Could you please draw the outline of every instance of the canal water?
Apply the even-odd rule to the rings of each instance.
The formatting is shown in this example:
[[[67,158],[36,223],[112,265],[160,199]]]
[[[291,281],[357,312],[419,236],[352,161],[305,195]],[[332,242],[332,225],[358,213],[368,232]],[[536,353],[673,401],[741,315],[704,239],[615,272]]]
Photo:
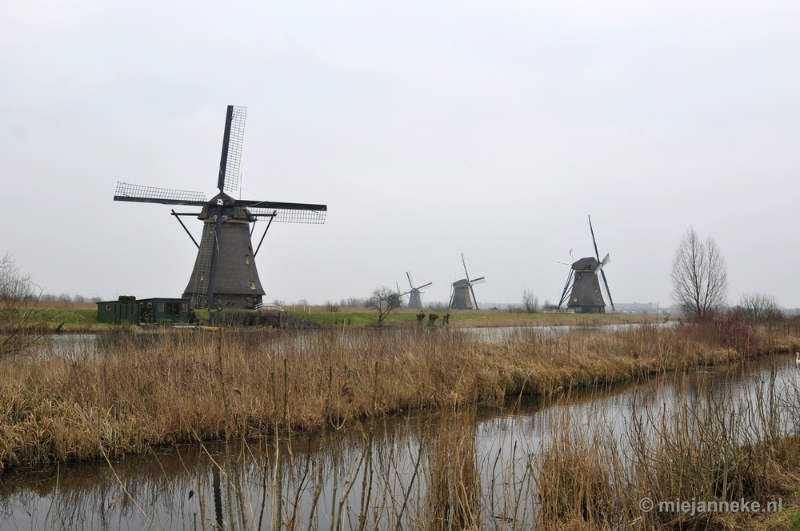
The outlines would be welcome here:
[[[511,399],[503,407],[441,412],[418,412],[346,426],[328,425],[324,433],[273,440],[192,445],[158,449],[153,455],[102,462],[71,464],[28,470],[17,470],[0,475],[0,530],[99,529],[276,529],[280,526],[295,529],[422,529],[438,509],[437,500],[463,494],[478,499],[484,528],[531,529],[539,495],[531,464],[560,430],[576,429],[591,433],[607,433],[623,450],[631,424],[641,418],[678,409],[683,404],[713,401],[735,407],[748,404],[752,413],[760,408],[768,395],[786,409],[797,395],[799,372],[792,357],[773,356],[721,368],[660,375],[640,384],[596,389],[577,394],[556,393],[552,397]],[[798,432],[790,415],[781,418],[780,429],[784,435]]]
[[[529,335],[536,335],[544,337],[566,334],[570,332],[583,331],[590,333],[608,333],[624,331],[645,327],[667,328],[680,325],[676,320],[667,322],[642,324],[631,323],[600,325],[565,325],[553,326],[547,325],[500,327],[476,327],[421,329],[427,333],[466,333],[479,341],[495,343]],[[117,333],[82,333],[76,334],[67,333],[47,335],[38,342],[42,351],[54,353],[68,357],[76,357],[94,353],[101,349],[113,349],[123,337],[128,340],[129,335]],[[360,341],[367,341],[372,334],[396,333],[401,334],[408,333],[408,329],[388,330],[349,330],[342,334],[342,342],[352,346]],[[292,336],[301,343],[308,338],[329,332],[326,330],[308,330],[295,332]],[[154,336],[147,334],[133,335],[143,341],[152,341]]]

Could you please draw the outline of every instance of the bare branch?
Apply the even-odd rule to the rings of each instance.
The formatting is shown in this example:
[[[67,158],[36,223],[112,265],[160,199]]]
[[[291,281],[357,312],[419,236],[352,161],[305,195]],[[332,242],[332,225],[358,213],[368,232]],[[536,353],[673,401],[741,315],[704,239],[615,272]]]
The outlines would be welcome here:
[[[365,307],[374,310],[378,312],[378,324],[382,324],[391,312],[402,306],[402,300],[400,294],[384,286],[380,288],[376,288],[373,292],[372,296],[365,302]]]

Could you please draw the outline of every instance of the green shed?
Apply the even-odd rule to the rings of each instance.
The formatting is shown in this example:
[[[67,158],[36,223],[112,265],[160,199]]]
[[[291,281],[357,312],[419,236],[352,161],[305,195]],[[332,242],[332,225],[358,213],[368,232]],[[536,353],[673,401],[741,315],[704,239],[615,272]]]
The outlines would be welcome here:
[[[189,323],[192,313],[189,307],[190,299],[156,298],[137,300],[139,307],[139,319],[141,324],[150,323],[158,324],[167,322],[178,323]]]
[[[126,323],[135,324],[186,323],[191,322],[193,313],[189,307],[189,299],[156,298],[136,300],[132,297],[120,297],[119,301],[105,301],[97,303],[98,309],[97,319],[99,323],[120,324]]]

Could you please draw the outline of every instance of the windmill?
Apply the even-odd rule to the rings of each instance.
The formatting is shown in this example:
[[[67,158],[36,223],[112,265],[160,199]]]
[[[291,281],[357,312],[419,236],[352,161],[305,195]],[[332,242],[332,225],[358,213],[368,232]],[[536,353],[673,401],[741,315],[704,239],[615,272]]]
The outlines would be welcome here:
[[[421,309],[423,308],[421,300],[421,296],[423,292],[421,290],[426,287],[432,285],[432,282],[430,282],[421,286],[415,287],[411,276],[409,272],[406,272],[411,290],[406,294],[409,294],[409,301],[407,307],[413,309]]]
[[[461,256],[465,271],[466,278],[454,282],[451,287],[451,295],[449,305],[449,309],[473,309],[473,300],[474,302],[474,309],[479,309],[475,296],[473,286],[485,282],[485,277],[480,277],[471,281],[468,274],[463,252]]]
[[[172,213],[184,228],[198,249],[196,261],[182,298],[190,299],[192,308],[204,308],[222,305],[230,305],[237,308],[258,308],[265,293],[260,281],[254,259],[272,222],[324,224],[327,210],[327,205],[235,199],[226,193],[235,191],[238,187],[240,161],[247,108],[228,105],[227,109],[217,187],[220,192],[208,201],[204,193],[150,187],[117,182],[114,201],[125,201],[201,207],[200,213]],[[203,222],[202,238],[198,245],[179,216],[195,216]],[[253,251],[251,236],[258,219],[269,220],[257,248]]]
[[[411,293],[410,291],[408,292],[402,292],[399,286],[399,282],[396,282],[397,294],[400,298],[402,304],[402,298],[407,295]]]
[[[568,297],[567,307],[581,313],[605,313],[606,305],[602,295],[598,275],[601,275],[613,310],[615,309],[606,278],[604,268],[610,261],[610,255],[606,254],[601,262],[590,217],[589,215],[590,230],[592,237],[596,257],[590,257],[582,258],[572,264],[558,307],[560,309]]]

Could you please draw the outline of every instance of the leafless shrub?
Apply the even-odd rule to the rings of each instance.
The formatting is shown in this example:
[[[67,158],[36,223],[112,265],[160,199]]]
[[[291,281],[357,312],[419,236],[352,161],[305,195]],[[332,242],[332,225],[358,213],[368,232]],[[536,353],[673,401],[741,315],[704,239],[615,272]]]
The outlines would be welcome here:
[[[361,308],[365,307],[367,300],[362,298],[357,298],[351,297],[346,299],[342,299],[338,304],[342,307],[355,308]]]
[[[522,292],[522,304],[525,310],[525,312],[530,314],[539,312],[540,308],[538,296],[535,295],[531,289],[525,288]]]
[[[783,318],[783,312],[776,297],[763,293],[754,293],[741,295],[739,305],[733,310],[739,313],[744,320],[754,322],[766,322],[779,320]]]
[[[332,301],[328,300],[327,302],[326,300],[326,309],[327,311],[332,313],[339,312],[341,306],[337,304]]]
[[[32,324],[33,318],[33,310],[38,302],[41,291],[37,292],[37,287],[32,281],[29,275],[22,273],[15,263],[10,255],[6,254],[0,261],[0,357],[15,352],[22,350],[31,344],[38,337],[27,333]]]

